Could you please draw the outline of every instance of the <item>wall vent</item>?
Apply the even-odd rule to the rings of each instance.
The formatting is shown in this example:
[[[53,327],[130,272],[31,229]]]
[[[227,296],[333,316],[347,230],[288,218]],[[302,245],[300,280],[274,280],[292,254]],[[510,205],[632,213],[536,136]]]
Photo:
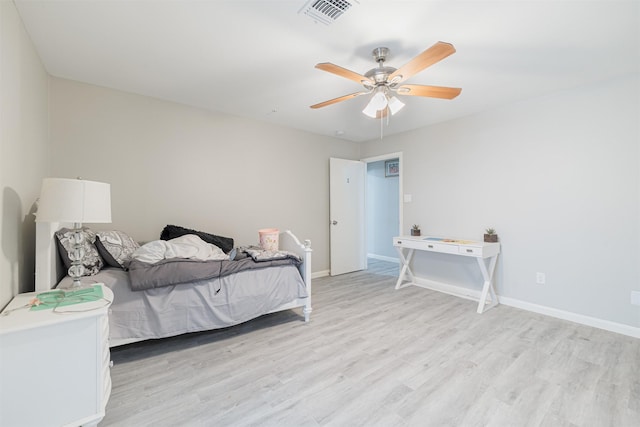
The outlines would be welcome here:
[[[329,25],[345,13],[354,3],[358,3],[358,0],[353,0],[349,1],[343,0],[308,0],[298,13],[303,13],[313,19],[314,21]]]

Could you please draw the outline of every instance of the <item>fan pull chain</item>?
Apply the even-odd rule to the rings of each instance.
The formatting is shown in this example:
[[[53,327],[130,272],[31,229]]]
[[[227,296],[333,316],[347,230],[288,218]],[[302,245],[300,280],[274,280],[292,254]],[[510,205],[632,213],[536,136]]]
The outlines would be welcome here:
[[[384,122],[384,118],[380,118],[380,138],[382,141],[383,137],[383,132]],[[389,126],[390,121],[390,117],[391,115],[389,111],[388,110],[386,117],[386,125]],[[382,109],[381,111],[383,111]]]

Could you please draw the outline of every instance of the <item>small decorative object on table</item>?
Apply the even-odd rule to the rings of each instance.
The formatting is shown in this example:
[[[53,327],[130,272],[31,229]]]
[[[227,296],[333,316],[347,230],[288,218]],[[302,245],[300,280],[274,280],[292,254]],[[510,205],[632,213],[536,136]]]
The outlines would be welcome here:
[[[484,242],[498,242],[498,236],[494,228],[487,228],[485,231],[484,238]]]
[[[420,226],[416,224],[414,224],[411,229],[411,236],[420,236],[421,234]]]

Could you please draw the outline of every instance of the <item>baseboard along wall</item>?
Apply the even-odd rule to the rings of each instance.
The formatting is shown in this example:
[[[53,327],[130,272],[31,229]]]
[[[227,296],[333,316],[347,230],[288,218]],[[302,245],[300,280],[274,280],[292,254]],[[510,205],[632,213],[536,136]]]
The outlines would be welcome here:
[[[499,303],[508,306],[580,324],[605,330],[636,338],[640,338],[640,328],[606,320],[540,305],[517,299],[498,295]],[[481,293],[479,290],[471,289],[465,287],[453,285],[419,277],[415,277],[415,285],[421,287],[449,294],[454,296],[477,301],[480,299]],[[373,254],[368,254],[367,257],[373,259],[390,262],[399,263],[399,260],[395,258]],[[324,270],[312,273],[312,279],[330,276],[330,270]]]
[[[369,258],[383,261],[396,263],[398,264],[401,262],[398,258],[381,255],[373,254],[367,254],[367,258]]]
[[[498,300],[500,304],[517,308],[585,325],[636,338],[640,338],[640,328],[606,320],[540,305],[508,297],[498,296]],[[478,301],[481,295],[481,291],[439,282],[423,278],[415,277],[415,285],[421,287],[445,293],[459,297]]]

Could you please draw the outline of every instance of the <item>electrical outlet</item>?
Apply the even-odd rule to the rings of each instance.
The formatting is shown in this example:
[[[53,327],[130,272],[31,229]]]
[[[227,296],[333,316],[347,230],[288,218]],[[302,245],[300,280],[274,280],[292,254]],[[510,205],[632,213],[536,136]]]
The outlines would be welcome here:
[[[536,283],[539,284],[545,284],[546,280],[546,278],[545,273],[539,272],[537,272],[536,275]]]
[[[631,304],[640,306],[640,291],[632,291],[631,294]]]

